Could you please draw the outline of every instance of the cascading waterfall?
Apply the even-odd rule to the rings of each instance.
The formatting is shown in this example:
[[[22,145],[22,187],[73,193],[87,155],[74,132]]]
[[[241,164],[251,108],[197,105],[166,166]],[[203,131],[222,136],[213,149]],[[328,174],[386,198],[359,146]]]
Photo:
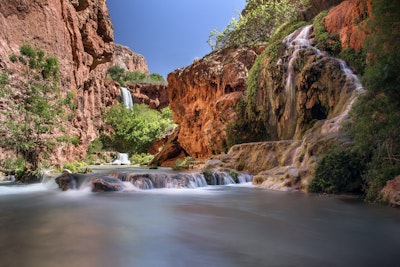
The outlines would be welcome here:
[[[296,118],[296,104],[295,102],[296,98],[295,69],[295,65],[299,57],[304,53],[301,52],[313,53],[316,55],[323,55],[323,53],[318,49],[311,45],[309,38],[314,26],[311,24],[303,27],[287,36],[283,40],[283,42],[287,48],[285,55],[288,59],[287,78],[285,86],[286,102],[284,114],[285,120],[291,120]],[[338,132],[342,121],[346,118],[358,94],[364,90],[357,77],[342,59],[336,59],[339,63],[342,71],[346,77],[346,82],[345,86],[350,87],[351,84],[354,88],[353,92],[342,113],[335,117],[326,121],[322,127],[322,133]],[[294,132],[295,128],[290,130]]]
[[[119,165],[130,165],[131,163],[131,161],[129,159],[129,154],[127,153],[118,153],[117,159],[115,159],[112,163],[112,164]]]
[[[120,88],[121,92],[121,95],[122,101],[126,108],[131,109],[132,111],[133,107],[133,101],[132,96],[130,92],[127,88],[123,87]]]

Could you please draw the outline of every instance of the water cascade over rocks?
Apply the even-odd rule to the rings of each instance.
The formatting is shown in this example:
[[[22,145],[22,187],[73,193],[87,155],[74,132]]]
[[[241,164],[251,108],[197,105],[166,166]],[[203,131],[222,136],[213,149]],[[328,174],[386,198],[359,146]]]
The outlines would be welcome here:
[[[252,175],[245,173],[238,173],[234,175],[224,172],[218,172],[206,174],[199,172],[192,172],[180,173],[168,171],[142,171],[138,172],[122,171],[116,171],[108,173],[78,174],[64,173],[60,176],[56,178],[56,182],[63,191],[72,190],[84,190],[88,189],[93,192],[104,191],[117,191],[133,189],[140,190],[159,189],[163,188],[176,189],[187,189],[204,188],[208,186],[216,186],[251,183],[253,178]]]
[[[126,108],[130,109],[131,111],[133,108],[133,99],[131,93],[127,88],[123,87],[120,88],[121,92],[121,99]]]
[[[120,88],[121,92],[121,98],[122,102],[125,106],[128,109],[133,110],[133,100],[131,92],[125,87],[122,87]],[[129,159],[129,155],[126,153],[118,153],[117,159],[116,159],[110,164],[119,165],[130,165],[131,163],[131,161]]]
[[[127,153],[118,153],[117,159],[116,159],[111,163],[114,165],[130,165],[131,163],[131,161],[129,159],[129,154]]]
[[[309,182],[314,176],[314,171],[320,156],[333,147],[348,143],[349,139],[341,134],[341,128],[348,117],[349,112],[358,95],[362,93],[363,89],[357,77],[343,60],[331,57],[316,47],[317,43],[313,31],[313,24],[298,29],[284,38],[276,62],[268,58],[264,58],[260,67],[260,75],[258,81],[254,108],[264,112],[267,123],[271,141],[267,142],[241,144],[233,146],[226,155],[215,156],[206,162],[205,168],[216,170],[228,169],[248,172],[254,174],[253,184],[260,185],[265,188],[281,190],[306,189]]]

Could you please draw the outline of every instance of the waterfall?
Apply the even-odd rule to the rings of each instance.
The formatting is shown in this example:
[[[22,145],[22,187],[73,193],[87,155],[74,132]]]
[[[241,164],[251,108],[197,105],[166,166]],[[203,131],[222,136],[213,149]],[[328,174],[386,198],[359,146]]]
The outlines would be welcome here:
[[[129,159],[129,154],[125,153],[118,153],[117,159],[115,159],[112,163],[112,164],[117,165],[130,165],[131,163],[131,161]]]
[[[133,101],[132,96],[130,92],[127,88],[123,87],[120,88],[121,92],[121,95],[122,101],[126,108],[131,109],[132,111],[133,107]]]
[[[309,37],[313,29],[313,25],[311,24],[303,27],[295,31],[283,39],[283,44],[285,44],[287,48],[285,55],[286,58],[288,58],[287,77],[285,88],[286,101],[284,114],[283,115],[285,120],[291,120],[296,119],[296,95],[295,72],[296,63],[299,57],[301,57],[304,52],[311,53],[322,56],[323,54],[320,50],[311,45]],[[346,82],[345,87],[353,87],[354,90],[342,113],[335,117],[326,121],[322,127],[321,133],[327,133],[338,132],[342,121],[346,118],[358,94],[363,91],[363,89],[357,77],[342,59],[333,59],[338,61],[341,70],[346,78]],[[296,129],[288,129],[288,131],[294,133]],[[280,59],[278,63],[282,63]]]

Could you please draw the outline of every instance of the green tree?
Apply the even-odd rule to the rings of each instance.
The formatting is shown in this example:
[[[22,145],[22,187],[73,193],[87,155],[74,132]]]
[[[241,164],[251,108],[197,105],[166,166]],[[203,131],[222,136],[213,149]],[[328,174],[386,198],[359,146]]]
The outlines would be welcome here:
[[[126,70],[116,65],[111,67],[108,70],[109,77],[113,80],[117,82],[122,86],[125,86],[129,84],[141,83],[152,84],[157,84],[164,83],[165,81],[162,75],[155,73],[150,74],[150,75],[143,73],[139,71],[124,71]]]
[[[60,92],[58,87],[59,81],[59,70],[57,58],[50,56],[46,56],[45,52],[34,48],[29,45],[23,45],[20,49],[20,55],[10,55],[12,59],[18,58],[15,62],[24,75],[20,79],[18,88],[14,88],[10,85],[1,85],[7,90],[3,90],[3,98],[6,102],[8,107],[11,112],[5,112],[0,127],[0,145],[16,150],[16,153],[22,155],[25,160],[29,164],[28,168],[34,170],[39,168],[44,153],[54,146],[55,140],[53,136],[50,132],[56,130],[60,130],[60,124],[63,114]]]
[[[232,18],[227,27],[221,32],[215,29],[210,34],[208,41],[208,43],[213,50],[215,50],[231,46],[250,46],[262,43],[266,43],[277,27],[284,23],[297,17],[300,9],[303,9],[308,4],[308,0],[247,0],[244,12],[237,17],[239,18]]]
[[[398,45],[400,38],[400,2],[387,0],[372,1],[372,7],[373,15],[369,21],[370,34],[365,47],[368,57],[368,62],[364,75],[363,82],[366,92],[355,105],[352,115],[355,121],[351,129],[351,133],[367,167],[363,177],[368,200],[374,201],[379,199],[379,192],[388,180],[400,174],[400,75],[400,52]]]
[[[110,136],[103,138],[103,144],[120,152],[127,152],[131,154],[145,153],[152,141],[160,137],[168,128],[173,127],[172,114],[171,110],[167,107],[160,112],[151,109],[147,106],[143,104],[135,104],[133,110],[127,109],[122,104],[111,107],[105,114],[105,120],[106,124],[112,127],[113,130]]]

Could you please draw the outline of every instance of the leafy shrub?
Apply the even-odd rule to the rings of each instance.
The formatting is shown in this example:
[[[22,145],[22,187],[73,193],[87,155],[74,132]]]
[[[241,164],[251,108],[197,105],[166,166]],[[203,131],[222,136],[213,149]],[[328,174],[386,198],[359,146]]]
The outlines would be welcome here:
[[[244,14],[239,15],[239,18],[232,18],[227,27],[222,32],[218,32],[216,29],[211,32],[208,41],[209,44],[213,50],[231,46],[252,46],[267,42],[278,26],[289,20],[292,20],[298,17],[299,10],[304,9],[309,4],[307,0],[302,0],[294,1],[290,0],[272,1],[262,1],[248,0],[246,5]]]
[[[321,50],[328,52],[331,56],[335,56],[339,54],[341,50],[341,45],[340,38],[338,34],[331,34],[327,32],[324,23],[326,15],[327,17],[328,10],[322,12],[315,17],[313,22],[314,26],[314,32],[316,36],[317,42],[318,43],[317,47]]]
[[[145,153],[141,153],[139,154],[133,154],[130,158],[130,162],[131,160],[132,164],[146,165],[152,160],[154,156],[150,154]]]
[[[83,172],[85,172],[86,171],[82,168],[86,166],[86,163],[77,161],[72,161],[74,162],[68,162],[63,165],[63,169],[67,169],[74,173]]]
[[[62,132],[61,121],[64,115],[64,110],[60,101],[59,78],[59,70],[57,57],[47,56],[45,52],[28,45],[20,46],[20,55],[11,55],[10,58],[21,70],[24,77],[20,79],[20,86],[19,90],[2,90],[2,95],[6,100],[9,107],[16,112],[5,114],[5,120],[0,122],[0,135],[6,136],[0,140],[0,145],[13,149],[18,153],[23,156],[33,171],[39,168],[44,154],[51,148],[49,144],[54,143],[54,136],[47,133],[51,130],[56,129]],[[24,96],[23,98],[15,96],[18,94]]]
[[[191,157],[185,157],[185,159],[178,159],[175,164],[172,168],[172,169],[176,171],[184,169],[188,169],[190,164],[195,160]]]
[[[109,78],[119,83],[120,85],[125,86],[129,84],[141,83],[152,84],[164,84],[166,83],[162,75],[155,73],[149,75],[136,71],[130,72],[132,71],[126,71],[122,68],[116,65],[114,65],[108,69]]]
[[[167,107],[160,112],[154,110],[143,104],[135,104],[133,110],[127,109],[121,104],[112,107],[105,112],[105,123],[113,128],[111,135],[102,135],[102,142],[106,148],[113,149],[122,152],[126,152],[131,154],[142,153],[146,153],[148,148],[152,141],[161,137],[164,132],[175,126],[172,120],[172,113]]]
[[[89,148],[87,153],[89,154],[93,154],[101,152],[103,149],[103,143],[101,139],[102,138],[98,138],[94,140],[90,143]]]
[[[344,50],[340,52],[341,53],[337,56],[339,57],[346,61],[350,66],[357,74],[362,76],[364,74],[366,66],[366,54],[365,49],[361,48],[360,50],[356,51],[352,48],[348,48]]]
[[[361,161],[359,155],[344,148],[339,147],[328,151],[320,160],[317,165],[314,179],[310,183],[308,188],[310,192],[323,193],[349,193],[360,192],[361,188]]]

